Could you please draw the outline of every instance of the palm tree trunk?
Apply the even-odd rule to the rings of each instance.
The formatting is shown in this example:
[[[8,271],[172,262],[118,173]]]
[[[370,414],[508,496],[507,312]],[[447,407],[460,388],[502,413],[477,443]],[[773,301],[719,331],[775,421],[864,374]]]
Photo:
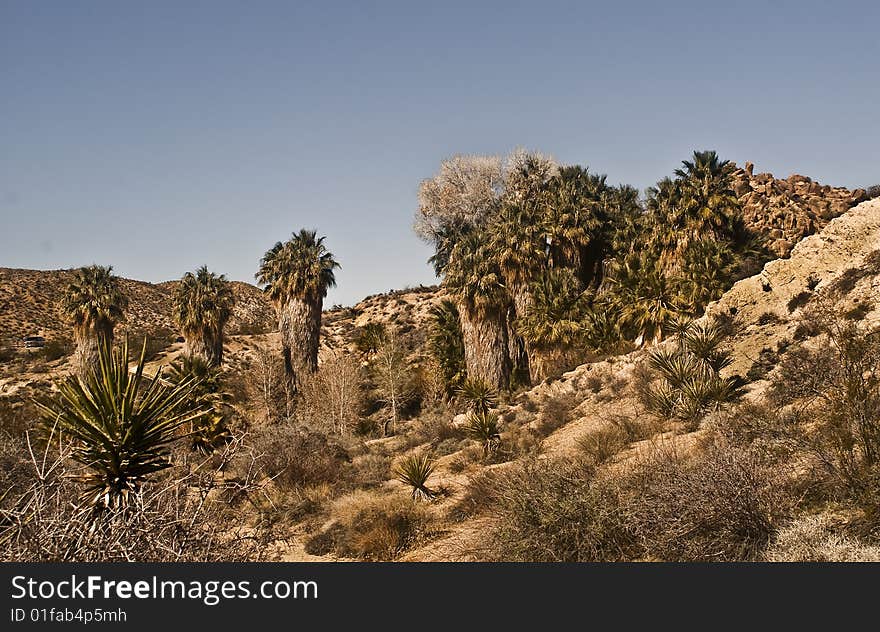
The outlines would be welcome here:
[[[517,376],[528,380],[530,385],[535,383],[535,376],[532,361],[534,351],[531,346],[523,337],[516,333],[514,328],[510,328],[509,335],[509,354],[512,364],[512,370]],[[534,302],[532,294],[525,285],[510,285],[513,289],[513,312],[512,322],[524,315]]]
[[[214,367],[218,367],[222,364],[223,354],[223,333],[214,331],[210,327],[205,327],[201,331],[189,332],[189,335],[185,335],[186,343],[185,353],[190,356],[195,357],[200,357],[209,366]]]
[[[282,307],[279,320],[279,327],[287,376],[294,388],[298,388],[305,376],[314,373],[317,369],[318,354],[322,309],[322,299],[310,302],[292,296]]]
[[[494,388],[501,390],[508,388],[510,379],[510,363],[505,311],[499,310],[481,310],[462,304],[459,308],[463,340],[465,349],[465,361],[469,377],[479,379]]]
[[[113,339],[113,325],[96,325],[92,327],[75,327],[74,332],[74,337],[76,344],[76,349],[72,361],[74,374],[85,380],[99,370],[100,364],[100,354],[102,346],[111,346]]]

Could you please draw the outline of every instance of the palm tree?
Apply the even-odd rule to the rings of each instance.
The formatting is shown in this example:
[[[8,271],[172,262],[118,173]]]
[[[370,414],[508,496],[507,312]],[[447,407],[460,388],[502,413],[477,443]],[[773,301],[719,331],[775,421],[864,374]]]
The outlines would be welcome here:
[[[316,232],[303,229],[298,233],[294,233],[287,242],[278,242],[262,257],[256,278],[259,283],[265,286],[264,290],[275,304],[279,315],[279,326],[286,372],[295,388],[302,376],[316,372],[323,302],[329,288],[336,285],[334,270],[340,267],[324,244],[325,237],[317,237]]]
[[[680,296],[676,290],[675,280],[664,273],[657,261],[650,253],[633,253],[616,265],[611,277],[612,286],[609,290],[614,308],[620,313],[625,328],[636,338],[637,344],[648,342],[659,342],[663,336],[664,329],[668,323],[682,312]]]
[[[174,317],[187,343],[187,355],[202,357],[209,366],[216,367],[222,365],[222,360],[225,324],[232,314],[235,299],[231,286],[224,275],[219,275],[209,272],[206,266],[202,266],[195,273],[187,272],[181,280],[174,293]]]
[[[492,230],[487,232],[488,241],[487,248],[497,263],[511,301],[507,316],[509,335],[509,353],[513,364],[512,369],[517,377],[522,376],[522,381],[528,380],[530,375],[529,360],[531,353],[527,343],[515,330],[515,322],[529,307],[532,301],[529,286],[546,266],[546,240],[542,226],[540,200],[526,199],[521,201],[506,200],[494,220]]]
[[[607,221],[603,199],[606,193],[605,176],[592,174],[585,168],[576,165],[562,168],[552,183],[544,224],[551,266],[556,267],[565,266],[574,270],[585,286],[592,284],[600,276],[598,267],[604,257],[606,246],[602,233]]]
[[[465,352],[465,363],[469,377],[481,380],[492,387],[500,390],[509,388],[511,366],[508,347],[507,316],[510,302],[503,280],[503,275],[484,235],[474,231],[461,238],[452,249],[445,271],[444,284],[457,301]]]
[[[112,274],[112,267],[93,265],[79,268],[74,273],[74,279],[67,287],[62,306],[65,315],[72,322],[77,349],[73,359],[75,373],[86,378],[99,367],[99,357],[101,349],[112,344],[115,325],[124,319],[124,311],[128,305],[128,298],[122,291],[118,278]]]
[[[431,315],[433,320],[428,340],[428,347],[438,364],[443,378],[446,396],[451,397],[464,382],[466,378],[465,353],[458,310],[452,301],[445,299],[438,304],[431,308]]]
[[[581,290],[579,281],[573,271],[565,268],[555,268],[547,271],[531,287],[533,298],[532,304],[517,323],[518,330],[528,342],[533,354],[531,364],[534,382],[545,378],[564,366],[581,341],[585,332],[584,322],[589,310],[589,295]]]

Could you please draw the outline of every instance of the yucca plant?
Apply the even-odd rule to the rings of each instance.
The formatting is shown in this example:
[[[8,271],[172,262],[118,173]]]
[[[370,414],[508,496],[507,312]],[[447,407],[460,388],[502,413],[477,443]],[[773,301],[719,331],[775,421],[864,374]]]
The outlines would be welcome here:
[[[97,508],[126,507],[151,475],[170,466],[169,447],[179,436],[178,430],[189,423],[197,424],[209,411],[197,403],[198,380],[192,378],[170,387],[159,375],[149,380],[144,374],[146,343],[142,350],[136,367],[130,371],[128,364],[128,342],[114,350],[104,347],[99,354],[99,370],[86,379],[71,377],[58,384],[59,398],[38,403],[42,426],[50,433],[57,431],[72,442],[72,457],[87,471],[79,477],[86,486],[84,498]]]
[[[695,426],[703,415],[741,397],[743,393],[744,380],[737,375],[724,377],[719,374],[733,362],[729,351],[720,348],[727,335],[717,323],[693,323],[687,324],[677,321],[672,325],[676,343],[676,347],[651,350],[648,357],[648,364],[660,377],[659,384],[651,385],[645,392],[645,407],[661,416],[669,418],[676,417],[690,422],[691,426]]]
[[[472,412],[468,414],[463,430],[468,437],[477,441],[483,446],[484,457],[488,457],[497,448],[500,443],[500,433],[499,416],[497,413],[485,411],[486,412]]]
[[[476,413],[488,413],[489,409],[497,406],[498,400],[497,392],[484,381],[474,378],[468,378],[458,390],[458,394],[461,400],[464,401],[470,411]]]
[[[427,486],[428,479],[434,471],[435,463],[426,453],[422,455],[410,455],[403,458],[394,468],[394,473],[397,479],[412,488],[412,499],[417,500],[430,500],[436,496],[436,492]]]

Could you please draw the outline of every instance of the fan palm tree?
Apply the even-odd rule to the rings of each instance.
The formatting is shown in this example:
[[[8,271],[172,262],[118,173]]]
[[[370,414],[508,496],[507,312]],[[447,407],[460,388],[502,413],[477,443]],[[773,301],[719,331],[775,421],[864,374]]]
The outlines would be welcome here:
[[[187,272],[183,277],[174,292],[174,317],[187,343],[187,355],[201,357],[210,366],[216,367],[222,364],[224,328],[231,315],[235,300],[231,286],[224,275],[219,275],[209,272],[206,266],[202,266],[195,273]]]
[[[666,276],[657,261],[648,253],[629,255],[615,267],[611,278],[612,286],[610,290],[613,305],[620,314],[626,328],[636,339],[637,344],[660,341],[668,322],[678,316],[682,310],[680,305],[681,299],[676,289],[674,279]]]
[[[444,284],[457,301],[465,352],[465,364],[469,377],[481,380],[492,387],[500,390],[509,388],[511,366],[508,347],[507,315],[510,301],[504,284],[501,270],[484,236],[478,232],[472,232],[458,241],[452,250],[445,271]]]
[[[458,310],[452,301],[445,299],[431,309],[431,315],[433,320],[428,341],[429,350],[439,365],[444,383],[446,396],[451,397],[464,382],[467,374],[465,364],[465,353]]]
[[[99,356],[102,348],[111,346],[113,340],[115,325],[124,319],[124,312],[128,305],[128,299],[121,289],[119,281],[112,273],[112,267],[93,265],[79,268],[74,273],[74,278],[67,288],[62,303],[63,310],[67,318],[72,322],[77,349],[73,359],[75,372],[85,379],[99,367]]]
[[[602,199],[606,191],[605,176],[592,174],[582,166],[568,166],[561,169],[551,184],[544,224],[550,264],[554,267],[566,266],[574,270],[585,286],[592,284],[599,274],[597,267],[604,257],[606,248],[602,233],[607,220]]]
[[[573,271],[565,268],[553,268],[545,272],[531,287],[533,302],[517,323],[518,330],[528,342],[533,354],[531,366],[533,383],[544,379],[565,364],[571,353],[579,345],[585,332],[584,321],[588,314],[590,299],[589,295],[581,290],[579,282]]]
[[[496,261],[511,301],[508,312],[509,352],[512,362],[512,370],[525,381],[529,375],[529,358],[531,352],[526,341],[516,332],[515,323],[529,308],[532,300],[529,286],[546,266],[546,240],[542,226],[540,201],[536,199],[526,199],[519,201],[507,199],[494,219],[492,231],[487,231],[488,243],[486,247]]]
[[[329,288],[336,285],[334,270],[341,267],[324,245],[324,237],[317,238],[316,232],[303,229],[298,233],[294,233],[288,241],[276,243],[262,258],[256,278],[274,303],[278,311],[283,354],[287,376],[295,388],[302,375],[316,372],[323,302]]]

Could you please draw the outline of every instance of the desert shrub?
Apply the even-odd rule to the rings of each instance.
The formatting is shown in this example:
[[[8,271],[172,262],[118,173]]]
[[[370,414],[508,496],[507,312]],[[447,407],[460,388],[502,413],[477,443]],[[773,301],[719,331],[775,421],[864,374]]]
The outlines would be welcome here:
[[[359,362],[353,355],[337,351],[332,353],[320,366],[318,371],[302,381],[297,409],[297,417],[304,423],[313,427],[342,434],[347,434],[356,428],[365,404],[364,385],[364,376]]]
[[[391,469],[391,458],[385,455],[372,453],[356,456],[352,461],[353,479],[360,486],[365,487],[378,485],[388,480]]]
[[[384,494],[376,495],[365,492],[358,492],[342,499],[334,507],[334,523],[330,528],[313,535],[305,542],[306,553],[317,555],[334,554],[341,557],[351,557],[375,561],[392,560],[420,541],[431,536],[435,529],[433,515],[424,503],[419,503],[409,498]]]
[[[0,429],[0,491],[0,511],[4,508],[6,504],[21,495],[32,482],[33,470],[27,458],[29,450],[27,441],[23,433],[15,433]]]
[[[445,411],[433,411],[421,415],[418,419],[414,420],[407,436],[407,447],[413,447],[425,444],[429,444],[434,447],[448,440],[459,441],[462,437],[462,431],[451,423]]]
[[[770,311],[768,311],[761,314],[756,321],[758,325],[762,325],[777,324],[783,321],[777,313]]]
[[[98,512],[91,504],[72,501],[82,495],[83,487],[77,483],[75,475],[79,468],[71,465],[66,447],[59,453],[48,447],[31,460],[31,486],[5,503],[0,531],[0,561],[31,562],[108,562],[253,561],[263,559],[271,533],[261,527],[245,525],[238,513],[229,511],[230,497],[222,487],[222,470],[242,444],[237,441],[228,445],[218,467],[205,469],[195,468],[184,476],[177,470],[157,484],[139,486],[126,504],[108,504]],[[254,488],[252,472],[246,472],[236,484],[236,492],[246,494]]]
[[[766,554],[766,560],[773,562],[880,562],[880,547],[862,542],[851,536],[834,531],[826,516],[805,516],[794,521],[780,529]]]
[[[588,432],[578,440],[578,446],[591,463],[599,465],[608,461],[626,447],[629,443],[623,431],[617,426],[609,425]]]
[[[783,494],[771,468],[753,451],[738,449],[728,445],[714,445],[694,459],[687,459],[668,450],[660,449],[637,468],[628,483],[631,490],[632,510],[646,558],[670,561],[729,561],[758,559],[773,535],[776,525],[786,511]]]
[[[0,340],[0,364],[9,363],[17,357],[16,351],[13,345],[8,342],[4,340]]]
[[[811,291],[806,291],[806,290],[799,293],[790,299],[787,304],[787,309],[789,313],[791,313],[804,306],[809,302],[813,295]]]
[[[880,519],[876,507],[880,506],[880,394],[880,333],[863,332],[855,323],[843,317],[822,322],[824,344],[813,348],[799,347],[788,352],[783,359],[769,390],[769,398],[778,406],[797,402],[799,409],[809,409],[808,423],[800,424],[794,437],[802,447],[820,460],[840,489],[857,500],[875,521]]]
[[[872,307],[866,303],[857,303],[855,306],[843,313],[844,318],[857,321],[863,320],[867,314],[871,311]]]
[[[484,513],[492,507],[497,501],[497,489],[499,477],[504,475],[495,469],[485,469],[475,474],[470,476],[461,497],[453,506],[450,511],[451,519],[458,521]]]
[[[321,433],[297,428],[291,424],[284,423],[265,427],[253,435],[252,440],[255,451],[258,455],[258,465],[261,476],[273,479],[277,485],[288,488],[292,488],[323,483],[337,483],[344,482],[349,474],[350,457],[344,448]]]
[[[751,366],[746,374],[746,379],[750,381],[757,381],[765,378],[769,372],[774,369],[779,359],[777,352],[769,347],[763,347],[759,353],[758,358]]]
[[[414,454],[403,457],[393,468],[393,473],[398,480],[411,488],[411,495],[414,500],[429,500],[435,497],[436,492],[428,487],[427,483],[436,466],[432,458],[427,454],[418,455]]]
[[[577,392],[564,392],[554,395],[549,395],[541,402],[537,422],[534,427],[541,436],[548,436],[558,429],[570,422],[574,416],[574,410],[580,402]]]
[[[539,454],[542,448],[542,438],[539,432],[535,429],[528,425],[524,425],[514,426],[508,425],[501,436],[501,445],[497,452],[509,460],[525,456],[533,456]]]
[[[632,559],[638,556],[638,540],[619,489],[611,479],[594,477],[593,469],[581,463],[566,461],[541,462],[536,460],[528,460],[499,474],[494,483],[493,501],[488,511],[495,519],[495,527],[487,533],[482,558],[498,561],[547,562],[616,561]]]

